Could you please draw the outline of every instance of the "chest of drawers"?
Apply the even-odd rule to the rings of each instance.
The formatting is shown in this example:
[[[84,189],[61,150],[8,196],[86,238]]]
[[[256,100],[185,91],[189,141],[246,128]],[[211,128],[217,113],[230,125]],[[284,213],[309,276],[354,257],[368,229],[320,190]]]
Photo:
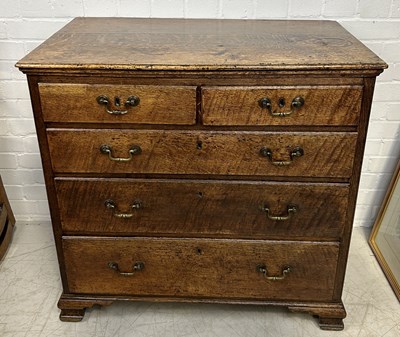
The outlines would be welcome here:
[[[27,74],[39,141],[64,291],[59,302],[61,320],[76,321],[83,319],[85,309],[96,304],[107,305],[118,300],[176,301],[238,303],[285,306],[294,311],[308,312],[319,317],[320,327],[327,329],[342,329],[345,311],[341,298],[362,159],[375,78],[387,65],[335,22],[307,21],[272,21],[121,19],[80,18],[74,20],[18,63],[18,67]]]

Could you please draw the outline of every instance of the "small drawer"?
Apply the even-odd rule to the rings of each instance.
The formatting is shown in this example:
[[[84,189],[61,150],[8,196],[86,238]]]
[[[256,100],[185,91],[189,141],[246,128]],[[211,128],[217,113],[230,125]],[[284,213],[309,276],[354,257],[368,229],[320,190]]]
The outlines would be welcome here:
[[[292,300],[327,301],[332,300],[335,278],[339,243],[324,243],[244,240],[140,238],[88,238],[64,237],[62,244],[64,253],[68,288],[70,293],[145,296],[203,297],[212,298],[267,300]]]
[[[218,131],[147,130],[71,129],[48,129],[47,134],[53,168],[55,172],[86,173],[141,173],[164,174],[184,174],[274,176],[329,177],[351,177],[357,134],[350,132],[248,132]]]
[[[174,86],[130,85],[60,84],[40,83],[39,89],[43,118],[45,122],[113,123],[156,124],[194,125],[196,121],[196,87]]]
[[[339,239],[345,222],[349,188],[347,184],[294,183],[231,181],[136,179],[56,178],[55,183],[63,232],[74,234],[111,236],[115,235],[176,236],[189,236],[274,239]]]
[[[354,126],[358,124],[361,106],[362,86],[337,86],[333,87],[327,86],[290,86],[276,87],[202,87],[202,120],[204,125],[252,125],[256,126],[265,125],[301,125],[326,126],[341,125]]]

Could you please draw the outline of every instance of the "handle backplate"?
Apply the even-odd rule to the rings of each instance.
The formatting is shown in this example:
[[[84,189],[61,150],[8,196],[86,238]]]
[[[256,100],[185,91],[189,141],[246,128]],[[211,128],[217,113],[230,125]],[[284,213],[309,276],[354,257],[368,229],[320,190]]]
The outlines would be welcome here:
[[[101,105],[105,105],[106,109],[106,112],[113,115],[123,115],[129,112],[126,110],[130,107],[133,107],[139,105],[141,99],[137,96],[132,96],[128,97],[124,104],[124,105],[126,109],[116,110],[118,109],[112,109],[111,104],[111,100],[105,95],[101,95],[96,98],[97,103]],[[121,101],[119,97],[117,95],[114,100],[114,105],[118,107],[119,106],[121,105],[120,101]]]
[[[104,204],[107,209],[111,209],[113,213],[113,216],[119,218],[123,218],[127,219],[128,218],[132,218],[134,215],[134,213],[125,212],[121,212],[118,208],[116,204],[113,200],[109,199],[107,200],[106,200]],[[136,201],[131,205],[131,209],[136,210],[140,209],[142,206],[142,205],[140,201]]]
[[[273,153],[271,149],[267,147],[262,147],[260,150],[260,154],[261,156],[269,158],[272,164],[278,166],[286,166],[292,164],[294,158],[303,156],[304,154],[304,150],[300,147],[298,146],[294,148],[289,152],[290,161],[278,161],[273,159]]]
[[[298,96],[293,99],[291,103],[291,107],[289,111],[285,111],[275,110],[273,112],[272,106],[272,102],[270,98],[266,97],[261,98],[258,102],[260,107],[263,109],[267,109],[272,116],[280,117],[284,117],[289,116],[294,112],[303,106],[305,102],[303,97],[299,96]],[[278,105],[281,109],[285,104],[285,100],[282,98],[280,98],[278,104]]]
[[[114,157],[112,153],[112,148],[110,145],[104,144],[100,146],[100,152],[103,154],[107,154],[110,160],[120,162],[127,162],[132,160],[133,156],[133,155],[137,155],[141,153],[142,151],[140,146],[138,145],[132,145],[128,151],[129,157],[124,158],[118,157]]]
[[[264,275],[264,276],[267,280],[276,281],[282,280],[286,278],[288,274],[292,272],[292,267],[288,266],[284,266],[283,265],[282,270],[280,275],[269,275],[268,272],[267,268],[265,264],[260,264],[256,266],[256,271]]]
[[[132,276],[136,274],[138,272],[143,270],[145,266],[144,263],[145,262],[135,262],[132,267],[132,272],[123,272],[120,270],[117,262],[109,262],[108,265],[109,268],[115,270],[119,275],[126,276]]]
[[[298,207],[297,205],[289,204],[287,207],[287,214],[285,215],[272,215],[268,206],[269,205],[265,205],[261,207],[261,210],[264,211],[269,219],[275,221],[284,221],[288,220],[298,211]]]

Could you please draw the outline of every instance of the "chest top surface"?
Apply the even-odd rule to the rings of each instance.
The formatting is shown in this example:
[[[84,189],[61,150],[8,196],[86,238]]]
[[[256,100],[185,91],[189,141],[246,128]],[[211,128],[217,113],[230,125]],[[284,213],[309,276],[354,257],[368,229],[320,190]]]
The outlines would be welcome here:
[[[215,20],[193,19],[143,19],[121,18],[76,18],[24,58],[16,66],[29,73],[39,69],[66,69],[171,70],[319,70],[323,69],[332,70],[382,69],[387,66],[383,61],[337,23],[333,21],[255,20]]]

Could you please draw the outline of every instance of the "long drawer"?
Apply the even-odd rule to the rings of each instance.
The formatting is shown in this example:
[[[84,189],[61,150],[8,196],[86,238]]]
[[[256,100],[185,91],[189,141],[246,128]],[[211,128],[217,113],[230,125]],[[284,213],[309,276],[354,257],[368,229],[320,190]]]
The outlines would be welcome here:
[[[148,130],[76,129],[48,129],[47,134],[52,164],[54,172],[96,173],[132,173],[234,175],[271,176],[328,177],[351,177],[357,134],[352,132],[260,132]]]
[[[70,233],[105,235],[143,235],[148,236],[157,235],[202,236],[221,237],[303,239],[317,238],[338,239],[341,235],[346,214],[349,186],[344,184],[249,182],[243,181],[215,181],[131,179],[99,179],[57,178],[55,182],[63,232]]]
[[[40,83],[39,88],[43,118],[45,122],[90,122],[148,124],[164,124],[191,125],[196,123],[196,87],[187,86],[128,85],[82,84]]]
[[[204,125],[313,125],[317,126],[336,125],[357,125],[361,108],[362,86],[303,86],[237,87],[202,87],[202,120]]]
[[[339,243],[326,243],[265,241],[186,239],[115,238],[90,238],[64,237],[62,245],[64,253],[68,288],[70,293],[88,294],[139,295],[241,299],[242,298],[260,300],[275,299],[286,300],[328,301],[332,299]]]

